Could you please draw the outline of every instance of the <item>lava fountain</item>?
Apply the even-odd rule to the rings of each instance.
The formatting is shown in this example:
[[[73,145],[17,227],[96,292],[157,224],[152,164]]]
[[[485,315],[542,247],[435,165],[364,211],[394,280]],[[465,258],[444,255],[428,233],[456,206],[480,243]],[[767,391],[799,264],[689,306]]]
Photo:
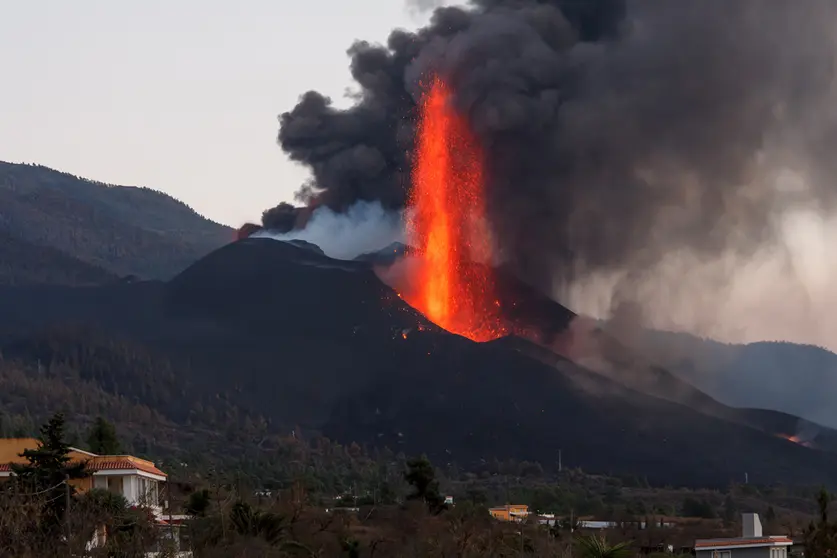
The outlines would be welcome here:
[[[464,117],[452,108],[450,90],[443,80],[434,78],[422,96],[417,134],[407,226],[409,240],[421,262],[411,281],[414,291],[406,300],[435,323],[448,331],[479,341],[495,339],[507,334],[494,293],[494,286],[490,264],[491,244],[487,233],[483,173],[483,155]]]

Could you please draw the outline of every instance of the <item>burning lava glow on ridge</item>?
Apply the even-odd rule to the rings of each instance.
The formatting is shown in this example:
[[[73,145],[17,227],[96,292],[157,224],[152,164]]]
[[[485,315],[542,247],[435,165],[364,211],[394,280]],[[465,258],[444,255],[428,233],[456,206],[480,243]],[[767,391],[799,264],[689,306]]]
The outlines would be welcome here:
[[[421,262],[411,281],[415,291],[405,300],[442,328],[476,341],[488,341],[508,334],[494,291],[494,283],[490,263],[491,247],[485,215],[485,202],[482,152],[464,117],[453,110],[449,86],[437,76],[428,83],[421,99],[415,158],[412,171],[412,187],[409,201],[408,238]]]

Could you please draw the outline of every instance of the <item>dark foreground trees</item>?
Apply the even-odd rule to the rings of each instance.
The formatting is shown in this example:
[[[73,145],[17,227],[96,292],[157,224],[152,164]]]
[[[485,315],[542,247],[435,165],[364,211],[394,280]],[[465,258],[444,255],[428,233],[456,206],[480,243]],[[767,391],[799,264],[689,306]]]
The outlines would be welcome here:
[[[837,556],[837,523],[833,522],[829,520],[829,507],[833,497],[823,487],[817,497],[817,501],[819,514],[818,520],[810,524],[805,537],[805,555],[814,558],[825,558]]]
[[[580,558],[629,558],[635,554],[626,542],[610,544],[604,536],[596,534],[590,535],[583,535],[577,539],[577,544]]]
[[[27,464],[12,464],[12,472],[15,476],[9,488],[21,494],[30,494],[44,497],[44,507],[42,515],[43,529],[51,532],[58,527],[65,517],[70,497],[75,494],[75,489],[69,481],[86,478],[90,475],[85,469],[85,464],[80,462],[72,463],[69,455],[70,447],[65,441],[65,420],[63,414],[58,413],[49,420],[47,424],[41,427],[38,448],[25,450],[21,456],[27,460]]]
[[[116,455],[121,453],[121,447],[114,425],[101,417],[97,417],[92,426],[88,434],[87,441],[88,447],[91,452],[101,455]]]
[[[659,536],[672,537],[670,530],[632,530],[623,525],[604,536],[581,532],[580,525],[563,523],[551,528],[536,522],[508,523],[492,520],[485,508],[485,495],[474,492],[471,498],[461,498],[455,506],[445,506],[436,470],[426,457],[399,461],[404,482],[398,486],[398,473],[391,477],[399,502],[376,494],[362,502],[355,492],[349,510],[333,510],[334,498],[323,504],[323,494],[308,493],[302,478],[291,486],[256,491],[213,477],[207,488],[193,487],[182,505],[193,516],[182,529],[192,546],[195,558],[238,557],[342,556],[352,558],[382,558],[402,556],[481,558],[486,557],[518,558],[523,557],[627,558],[636,552],[622,541],[635,541],[635,546],[659,546]],[[28,462],[15,468],[19,476],[0,486],[0,557],[32,558],[117,556],[123,558],[145,556],[149,550],[165,551],[163,538],[172,528],[158,526],[147,510],[129,508],[122,497],[96,489],[75,495],[65,484],[67,477],[76,478],[87,473],[70,461],[62,416],[58,415],[42,428],[40,446],[25,454]],[[810,526],[807,541],[810,556],[836,556],[837,528],[827,515],[830,498],[824,491],[819,497],[820,517]],[[92,550],[85,548],[100,533],[107,533],[107,542]],[[561,490],[569,490],[578,480],[568,476]],[[65,507],[54,507],[59,500]]]
[[[438,513],[445,508],[445,500],[439,490],[439,483],[436,477],[434,468],[432,464],[426,456],[422,455],[421,457],[407,461],[407,470],[404,474],[404,479],[413,489],[411,493],[406,497],[410,500],[416,500],[424,502],[431,513]]]
[[[144,555],[156,536],[154,525],[146,510],[129,508],[124,498],[103,490],[91,490],[79,496],[72,482],[87,478],[91,474],[85,468],[85,462],[72,462],[70,455],[70,448],[66,441],[64,416],[59,413],[54,416],[41,428],[38,446],[22,453],[26,463],[12,465],[13,476],[0,486],[0,558],[44,558],[72,556],[119,556],[125,558]],[[107,543],[94,551],[88,549],[89,544],[98,534],[107,533]]]

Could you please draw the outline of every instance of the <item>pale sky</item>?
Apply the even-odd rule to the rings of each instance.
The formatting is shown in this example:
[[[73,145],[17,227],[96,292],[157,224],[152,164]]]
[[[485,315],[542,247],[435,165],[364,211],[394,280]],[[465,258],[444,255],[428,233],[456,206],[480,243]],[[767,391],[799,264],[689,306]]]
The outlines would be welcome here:
[[[262,210],[291,197],[307,173],[287,160],[276,143],[278,113],[291,109],[301,93],[317,88],[345,106],[342,93],[351,85],[346,50],[355,38],[383,42],[393,27],[415,28],[427,18],[406,9],[404,0],[39,0],[0,0],[0,160],[40,164],[107,183],[146,186],[170,193],[209,218],[234,226],[260,218]]]

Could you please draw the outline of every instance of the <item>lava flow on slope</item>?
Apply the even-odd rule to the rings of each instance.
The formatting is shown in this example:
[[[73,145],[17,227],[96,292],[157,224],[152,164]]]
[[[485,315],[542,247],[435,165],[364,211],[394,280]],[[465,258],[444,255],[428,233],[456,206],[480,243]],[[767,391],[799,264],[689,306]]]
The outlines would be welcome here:
[[[430,83],[421,100],[407,227],[409,240],[420,262],[410,279],[415,291],[404,299],[438,325],[449,331],[477,341],[488,341],[507,334],[494,291],[494,282],[490,265],[491,245],[486,225],[482,153],[463,116],[453,110],[449,86],[437,76]]]

